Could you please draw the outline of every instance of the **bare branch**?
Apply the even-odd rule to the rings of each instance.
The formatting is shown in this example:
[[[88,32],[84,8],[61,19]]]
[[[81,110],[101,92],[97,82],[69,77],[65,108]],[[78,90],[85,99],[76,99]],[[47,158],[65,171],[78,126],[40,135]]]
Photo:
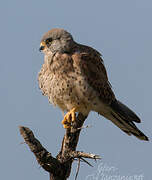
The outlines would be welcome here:
[[[83,127],[84,122],[87,117],[84,116],[80,113],[79,113],[76,120],[72,125],[71,129],[67,129],[63,138],[61,149],[56,158],[52,157],[51,153],[48,152],[35,137],[33,133],[29,128],[20,126],[20,128],[19,126],[20,132],[24,139],[26,144],[28,144],[28,145],[30,149],[34,154],[35,155],[38,162],[44,169],[45,170],[49,172],[50,176],[50,180],[67,180],[67,179],[70,175],[72,164],[75,158],[79,158],[78,170],[76,176],[77,178],[80,165],[80,161],[83,161],[89,165],[92,165],[83,158],[97,159],[101,159],[100,156],[93,154],[76,151],[76,149],[78,142],[80,133]]]
[[[78,163],[77,172],[76,173],[75,180],[77,180],[78,175],[80,167],[80,159],[78,159]]]
[[[55,172],[55,174],[59,174],[61,173],[60,168],[61,170],[61,165],[59,161],[55,158],[53,158],[49,152],[43,147],[39,141],[35,138],[33,133],[29,128],[20,126],[20,128],[19,126],[20,132],[23,137],[25,141],[28,145],[30,149],[35,155],[38,162],[45,170],[54,174]]]
[[[71,153],[70,151],[70,156],[74,158],[83,158],[81,157],[86,158],[88,158],[98,160],[96,159],[100,159],[102,158],[98,155],[93,154],[89,153],[87,153],[79,151],[72,151]]]

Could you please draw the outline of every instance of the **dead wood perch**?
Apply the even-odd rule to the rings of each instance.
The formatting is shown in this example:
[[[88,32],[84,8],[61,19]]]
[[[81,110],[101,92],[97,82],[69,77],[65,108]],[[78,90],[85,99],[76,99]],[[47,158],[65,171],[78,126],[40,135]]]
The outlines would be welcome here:
[[[57,158],[52,157],[51,153],[48,152],[34,136],[33,132],[29,129],[30,128],[19,126],[20,132],[24,139],[26,143],[34,154],[35,155],[38,162],[44,170],[46,170],[50,175],[50,180],[65,180],[70,176],[71,168],[73,160],[77,158],[83,160],[87,162],[84,158],[96,159],[100,159],[101,158],[97,155],[76,151],[76,148],[78,143],[80,132],[84,122],[87,117],[84,117],[80,112],[77,117],[77,120],[72,124],[72,128],[70,129],[66,129],[66,132],[63,138],[61,149],[59,153],[56,157]]]

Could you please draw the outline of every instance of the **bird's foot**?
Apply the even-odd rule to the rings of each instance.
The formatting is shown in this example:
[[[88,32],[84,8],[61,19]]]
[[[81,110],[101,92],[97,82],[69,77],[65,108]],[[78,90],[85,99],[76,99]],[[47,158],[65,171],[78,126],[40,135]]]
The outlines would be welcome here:
[[[63,121],[62,119],[62,123],[64,127],[64,128],[68,129],[71,128],[71,123],[75,121],[76,119],[76,114],[75,116],[76,108],[73,108],[73,109],[66,113],[66,116],[65,114]]]

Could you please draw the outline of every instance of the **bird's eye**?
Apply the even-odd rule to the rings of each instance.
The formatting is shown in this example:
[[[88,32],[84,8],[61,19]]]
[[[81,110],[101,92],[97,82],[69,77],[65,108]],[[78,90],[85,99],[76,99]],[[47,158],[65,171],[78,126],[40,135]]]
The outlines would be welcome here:
[[[49,44],[52,40],[52,38],[48,38],[47,40],[46,38],[46,44]]]

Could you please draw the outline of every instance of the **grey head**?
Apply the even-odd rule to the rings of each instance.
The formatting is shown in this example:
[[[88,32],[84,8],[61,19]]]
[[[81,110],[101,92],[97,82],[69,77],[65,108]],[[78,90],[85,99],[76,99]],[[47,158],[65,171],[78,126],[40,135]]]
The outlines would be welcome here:
[[[75,42],[74,42],[71,34],[63,29],[55,28],[56,29],[52,29],[43,35],[42,40],[41,38],[40,48],[39,50],[44,52],[46,55],[46,53],[51,51],[53,53],[59,52],[61,53],[70,52],[73,47],[75,44]]]

